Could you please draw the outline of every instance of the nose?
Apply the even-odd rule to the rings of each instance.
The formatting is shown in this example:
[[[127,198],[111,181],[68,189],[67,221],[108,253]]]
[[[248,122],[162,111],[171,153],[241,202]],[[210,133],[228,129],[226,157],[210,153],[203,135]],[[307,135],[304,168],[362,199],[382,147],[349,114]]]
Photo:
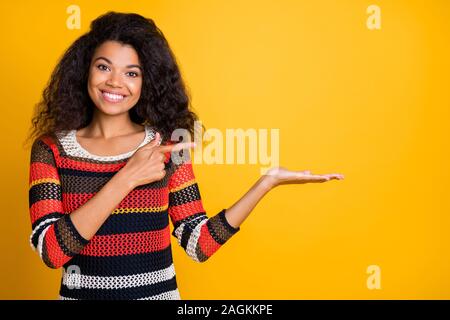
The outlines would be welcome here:
[[[110,76],[106,82],[107,85],[114,87],[121,87],[122,85],[122,80],[119,73],[115,72],[111,72],[110,75]]]

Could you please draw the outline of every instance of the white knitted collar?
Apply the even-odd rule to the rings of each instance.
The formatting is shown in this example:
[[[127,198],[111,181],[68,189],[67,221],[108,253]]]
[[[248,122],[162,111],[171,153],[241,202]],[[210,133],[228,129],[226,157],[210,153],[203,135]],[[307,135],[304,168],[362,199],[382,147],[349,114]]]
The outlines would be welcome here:
[[[154,138],[155,132],[153,128],[149,125],[145,125],[145,137],[144,139],[137,148],[129,152],[111,156],[101,156],[92,154],[82,147],[78,142],[76,138],[76,130],[61,131],[56,134],[60,143],[64,150],[67,155],[75,157],[84,158],[101,161],[115,161],[125,159],[131,157],[136,150],[140,147],[149,142]]]

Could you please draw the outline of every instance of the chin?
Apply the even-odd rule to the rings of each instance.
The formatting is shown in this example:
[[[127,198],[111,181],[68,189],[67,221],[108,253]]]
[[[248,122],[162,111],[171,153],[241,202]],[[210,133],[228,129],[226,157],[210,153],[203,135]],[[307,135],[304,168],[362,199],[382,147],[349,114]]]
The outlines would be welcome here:
[[[112,116],[117,115],[128,112],[131,107],[126,106],[110,105],[101,104],[97,105],[98,110],[104,114]]]

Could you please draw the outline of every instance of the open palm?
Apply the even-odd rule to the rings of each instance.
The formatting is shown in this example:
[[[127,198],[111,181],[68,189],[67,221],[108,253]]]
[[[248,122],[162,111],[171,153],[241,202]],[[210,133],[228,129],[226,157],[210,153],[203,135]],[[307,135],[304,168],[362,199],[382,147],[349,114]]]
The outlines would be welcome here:
[[[282,167],[275,167],[270,169],[266,173],[267,177],[272,180],[272,184],[275,186],[283,184],[289,184],[312,183],[316,183],[329,181],[334,179],[341,180],[345,177],[341,174],[336,173],[326,174],[312,174],[310,170],[298,171],[289,170]]]

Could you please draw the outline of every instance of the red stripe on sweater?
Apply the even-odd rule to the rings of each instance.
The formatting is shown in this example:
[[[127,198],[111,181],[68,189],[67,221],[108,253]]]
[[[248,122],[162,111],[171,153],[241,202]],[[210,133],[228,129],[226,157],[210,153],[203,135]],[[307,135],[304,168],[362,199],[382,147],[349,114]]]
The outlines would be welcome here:
[[[65,157],[57,157],[57,163],[58,167],[63,168],[70,169],[74,169],[82,171],[105,172],[115,172],[121,169],[127,162],[106,164],[104,163],[96,163],[81,161],[76,160]]]
[[[76,169],[82,171],[110,172],[114,172],[117,171],[126,164],[125,162],[117,163],[95,163],[75,160],[75,159],[68,158],[65,156],[61,157],[58,147],[54,141],[52,137],[47,136],[42,138],[42,141],[50,147],[53,152],[56,164],[57,167],[61,168]]]
[[[191,162],[186,162],[181,164],[173,174],[170,179],[169,184],[169,190],[170,190],[174,189],[183,184],[194,179],[195,179]]]
[[[167,186],[162,188],[152,189],[136,190],[136,189],[130,192],[129,195],[122,200],[117,208],[125,208],[148,207],[157,207],[167,205],[169,200],[169,195]]]
[[[168,187],[156,189],[133,190],[122,200],[116,208],[141,208],[158,207],[167,205],[169,200],[168,191]],[[77,209],[93,197],[97,193],[63,193],[63,201],[64,207],[69,213]]]
[[[63,193],[62,198],[62,202],[64,207],[67,212],[72,212],[80,207],[93,197],[96,194],[88,193]]]
[[[52,138],[47,136],[42,139],[53,151],[57,166],[61,168],[75,169],[83,171],[108,172],[115,172],[119,170],[126,165],[126,161],[121,162],[117,163],[96,163],[88,162],[81,160],[72,159],[65,156],[61,157],[58,147]],[[165,153],[166,158],[164,162],[166,163],[169,161],[171,152]],[[161,145],[167,145],[172,144],[171,142],[166,142]]]
[[[56,212],[64,213],[61,201],[57,200],[50,199],[48,200],[41,200],[33,204],[30,209],[30,214],[32,223],[33,223],[37,220],[51,213]]]
[[[173,223],[177,223],[176,222],[185,218],[191,215],[201,212],[205,212],[201,200],[195,200],[197,201],[192,201],[181,205],[173,206],[169,206],[169,207],[168,211]]]
[[[209,257],[217,251],[221,246],[219,243],[217,243],[211,235],[208,228],[207,223],[206,223],[201,227],[200,236],[198,241],[202,252],[207,256]]]
[[[59,180],[57,169],[53,166],[49,164],[45,163],[38,162],[34,162],[30,164],[30,168],[29,183],[31,183],[31,182],[39,179],[50,178],[54,179]]]
[[[160,251],[166,248],[170,245],[170,230],[168,225],[166,228],[156,231],[132,233],[128,233],[108,235],[95,235],[80,253],[80,255],[95,256],[113,256],[137,254]]]

